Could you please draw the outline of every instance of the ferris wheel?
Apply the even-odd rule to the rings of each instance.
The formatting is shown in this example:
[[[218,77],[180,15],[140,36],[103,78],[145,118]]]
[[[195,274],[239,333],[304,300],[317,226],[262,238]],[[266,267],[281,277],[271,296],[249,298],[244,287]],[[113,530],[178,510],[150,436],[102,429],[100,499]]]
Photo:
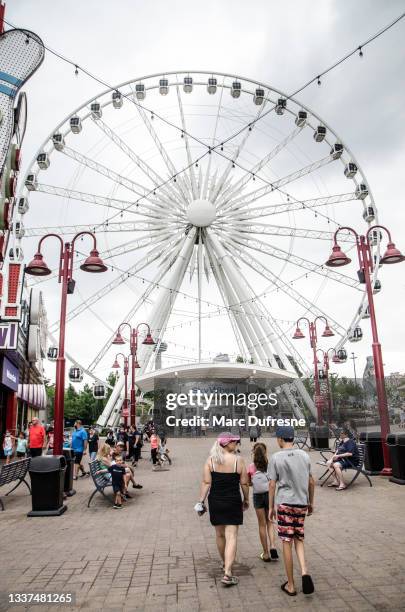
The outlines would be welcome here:
[[[72,111],[45,139],[27,171],[18,204],[19,215],[14,221],[14,243],[9,256],[22,258],[21,238],[28,257],[40,236],[52,232],[67,236],[87,229],[95,232],[101,256],[110,269],[108,278],[82,282],[68,313],[70,337],[76,336],[75,349],[69,356],[74,365],[97,381],[104,380],[111,360],[110,346],[118,325],[122,320],[148,321],[159,344],[155,353],[144,347],[140,359],[143,374],[153,371],[160,344],[165,343],[165,363],[181,364],[211,362],[220,344],[232,360],[290,372],[309,372],[307,361],[290,340],[294,323],[299,316],[325,316],[335,333],[335,347],[361,339],[360,319],[368,316],[364,285],[359,280],[324,266],[336,229],[348,223],[360,225],[377,221],[377,209],[366,178],[353,154],[331,127],[301,103],[269,85],[233,75],[203,71],[178,71],[136,78],[106,90]],[[371,235],[375,260],[373,288],[378,292],[379,232]],[[121,380],[106,412],[105,422],[110,418],[122,388]],[[356,248],[352,234],[340,232],[347,251]],[[296,385],[308,408],[314,406],[300,384]],[[57,277],[56,273],[31,284],[39,285]],[[50,328],[51,338],[58,328],[57,321]],[[211,346],[220,335],[221,343]]]

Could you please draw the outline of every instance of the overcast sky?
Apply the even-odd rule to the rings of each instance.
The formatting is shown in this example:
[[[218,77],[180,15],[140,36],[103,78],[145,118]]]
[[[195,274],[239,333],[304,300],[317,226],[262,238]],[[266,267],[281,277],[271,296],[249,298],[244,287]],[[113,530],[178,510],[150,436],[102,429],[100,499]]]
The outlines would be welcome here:
[[[56,2],[52,0],[22,0],[7,3],[6,18],[16,25],[36,32],[46,44],[113,84],[144,75],[175,70],[206,70],[237,74],[268,83],[288,93],[293,91],[404,11],[404,0],[384,2],[377,0],[336,1],[320,0],[271,1],[207,0],[203,3],[192,0],[141,1],[137,0]],[[405,63],[405,19],[390,31],[366,48],[363,58],[354,57],[324,78],[320,87],[315,84],[299,95],[299,99],[331,125],[355,154],[373,191],[382,223],[392,229],[394,241],[405,251],[404,163],[405,117],[403,67]],[[41,143],[63,117],[103,88],[82,74],[75,78],[74,71],[48,53],[42,66],[26,87],[29,105],[29,122],[24,145],[24,163],[28,163]],[[375,298],[386,372],[405,371],[405,327],[403,323],[405,311],[405,264],[383,268],[380,276],[384,290]],[[358,355],[357,367],[361,371],[372,348],[368,321],[363,321],[364,341],[347,347]],[[55,284],[49,284],[46,295],[51,321],[56,317],[59,295]],[[339,320],[339,287],[335,285],[337,310],[332,314]],[[351,363],[339,371],[351,375]]]

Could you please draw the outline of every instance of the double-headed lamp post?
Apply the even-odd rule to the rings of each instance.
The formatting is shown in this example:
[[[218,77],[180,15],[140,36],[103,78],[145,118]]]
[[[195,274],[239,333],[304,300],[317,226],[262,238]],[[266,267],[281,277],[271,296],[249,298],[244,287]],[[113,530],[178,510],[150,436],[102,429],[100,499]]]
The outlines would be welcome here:
[[[124,406],[123,411],[124,423],[126,427],[128,423],[129,410],[128,405],[128,384],[129,362],[129,357],[120,352],[116,354],[114,362],[111,368],[119,369],[120,365],[118,361],[118,357],[121,356],[124,358],[124,367],[123,371],[124,375]]]
[[[37,276],[46,276],[52,273],[44,260],[41,251],[41,247],[44,240],[50,237],[56,238],[60,244],[60,252],[58,282],[62,284],[61,308],[60,312],[58,356],[56,362],[55,398],[54,405],[54,440],[53,455],[62,454],[63,443],[64,419],[65,362],[65,339],[66,317],[67,295],[74,293],[75,282],[73,278],[73,264],[75,249],[75,243],[78,238],[85,235],[91,236],[93,240],[93,249],[80,267],[84,271],[94,273],[106,272],[107,268],[100,257],[96,247],[96,236],[91,232],[84,231],[75,235],[71,242],[64,242],[61,236],[52,233],[44,236],[40,239],[37,252],[32,260],[25,268],[25,273]]]
[[[332,350],[333,353],[332,360],[335,363],[339,363],[341,362],[334,348],[331,348],[326,351],[319,348],[316,353],[320,352],[323,356],[323,367],[325,372],[325,376],[327,384],[328,394],[328,419],[330,424],[333,412],[333,401],[330,383],[329,376],[329,369],[330,365],[329,354]],[[318,374],[319,377],[319,371]]]
[[[382,229],[388,234],[388,242],[386,250],[380,260],[380,264],[392,264],[402,262],[405,258],[392,241],[390,231],[385,227],[378,224],[369,228],[366,235],[359,235],[352,227],[341,227],[334,233],[334,244],[331,255],[325,265],[331,267],[340,267],[348,264],[352,261],[342,250],[337,241],[338,232],[345,230],[355,235],[359,264],[360,268],[358,274],[361,284],[365,282],[366,286],[373,342],[372,346],[380,420],[384,466],[381,475],[392,475],[389,452],[386,443],[386,437],[390,430],[388,410],[384,376],[383,362],[380,341],[379,343],[374,303],[371,276],[374,265],[369,237],[371,231]]]
[[[147,329],[147,333],[142,343],[143,344],[149,346],[155,345],[155,342],[152,337],[150,327],[147,323],[139,323],[136,327],[132,327],[128,322],[122,322],[119,326],[114,339],[112,342],[113,345],[122,345],[126,343],[121,334],[121,329],[126,325],[130,331],[130,343],[131,365],[131,379],[130,402],[130,425],[136,425],[136,405],[135,382],[135,369],[140,367],[137,358],[138,340],[139,328],[144,325]]]
[[[323,316],[317,316],[312,323],[307,317],[302,317],[298,319],[296,325],[297,325],[296,330],[293,336],[293,339],[303,339],[305,336],[300,327],[300,322],[304,321],[308,324],[309,332],[310,345],[313,351],[314,369],[315,391],[315,403],[317,411],[317,419],[318,425],[322,424],[322,400],[320,392],[320,387],[318,373],[318,361],[316,353],[317,351],[317,330],[316,325],[318,320],[323,320],[325,323],[325,328],[322,334],[322,337],[330,337],[334,336],[334,332],[331,329],[326,318]]]

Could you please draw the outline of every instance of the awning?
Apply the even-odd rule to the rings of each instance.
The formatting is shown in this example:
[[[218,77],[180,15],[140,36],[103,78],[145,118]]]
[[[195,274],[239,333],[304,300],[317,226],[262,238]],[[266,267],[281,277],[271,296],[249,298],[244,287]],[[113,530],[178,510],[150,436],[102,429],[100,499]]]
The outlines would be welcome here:
[[[27,383],[29,384],[19,384],[18,386],[17,397],[22,400],[27,402],[30,405],[39,409],[45,409],[47,404],[47,395],[45,386],[42,384]]]

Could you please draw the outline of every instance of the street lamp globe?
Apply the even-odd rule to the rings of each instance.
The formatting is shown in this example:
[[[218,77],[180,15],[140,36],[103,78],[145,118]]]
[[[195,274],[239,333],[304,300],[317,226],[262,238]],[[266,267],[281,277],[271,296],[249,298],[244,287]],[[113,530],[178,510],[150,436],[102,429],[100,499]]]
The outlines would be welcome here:
[[[145,338],[142,343],[142,344],[151,346],[156,344],[152,337],[150,332],[148,332]]]
[[[293,336],[293,339],[301,339],[305,337],[305,336],[301,330],[297,324],[297,326],[296,330]]]
[[[386,264],[390,264],[399,263],[405,260],[405,258],[393,242],[389,242],[386,250],[383,256],[380,261],[381,263]]]
[[[122,336],[120,332],[118,331],[113,341],[112,340],[112,344],[117,345],[121,345],[125,344],[125,341]]]
[[[82,265],[80,267],[81,270],[88,272],[95,273],[99,273],[107,271],[107,266],[103,262],[99,255],[99,252],[95,249],[93,249]]]
[[[350,263],[351,259],[343,252],[338,244],[335,244],[332,249],[332,253],[326,263],[327,267],[338,267],[346,265]]]
[[[37,252],[34,256],[33,260],[25,267],[25,273],[36,276],[45,276],[51,274],[51,271],[45,262],[41,253]]]
[[[325,329],[323,333],[322,334],[323,337],[331,337],[335,335],[331,328],[330,328],[328,323],[326,323]]]

